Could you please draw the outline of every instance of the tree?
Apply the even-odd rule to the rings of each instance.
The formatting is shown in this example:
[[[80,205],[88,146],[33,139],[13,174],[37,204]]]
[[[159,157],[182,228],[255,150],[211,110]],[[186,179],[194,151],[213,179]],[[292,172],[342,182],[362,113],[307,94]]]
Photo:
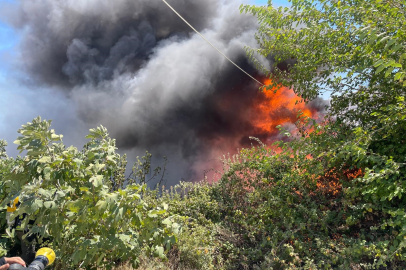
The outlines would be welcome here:
[[[347,208],[345,224],[340,226],[349,230],[338,235],[347,239],[338,241],[345,247],[342,251],[345,256],[351,256],[354,263],[367,265],[373,267],[388,266],[394,268],[406,260],[406,224],[404,205],[406,204],[406,141],[404,135],[406,131],[406,72],[406,2],[402,0],[323,0],[319,1],[301,0],[291,0],[292,6],[275,8],[270,1],[267,7],[243,5],[240,11],[251,13],[258,17],[259,27],[256,36],[260,49],[247,48],[247,53],[261,71],[269,75],[274,84],[268,88],[276,89],[281,84],[292,88],[305,101],[312,100],[325,90],[331,93],[330,109],[324,123],[319,124],[302,117],[298,123],[301,128],[301,136],[290,142],[281,144],[286,154],[295,159],[302,157],[295,166],[307,176],[300,179],[311,184],[311,179],[326,179],[332,171],[337,176],[344,195],[329,211]],[[269,71],[254,58],[258,54],[276,59],[274,67]],[[362,172],[354,179],[344,180],[342,173],[357,169]],[[283,62],[291,62],[287,69],[277,68]],[[329,225],[331,232],[338,232]]]
[[[89,141],[81,151],[72,146],[66,147],[62,142],[62,135],[57,135],[50,127],[52,122],[37,117],[17,131],[21,134],[15,142],[21,153],[26,152],[25,157],[0,159],[1,208],[18,196],[21,204],[11,218],[24,214],[28,216],[22,221],[22,227],[29,227],[29,233],[37,235],[41,245],[44,237],[53,240],[48,244],[58,253],[57,269],[78,269],[79,265],[88,269],[103,267],[111,268],[114,261],[129,261],[135,266],[138,262],[138,256],[142,251],[165,259],[165,249],[176,243],[176,237],[179,227],[167,213],[166,206],[151,205],[142,200],[147,191],[146,185],[137,184],[134,177],[126,186],[123,167],[126,162],[125,158],[116,153],[115,140],[110,138],[106,128],[102,126],[92,129],[87,137]],[[6,142],[0,140],[0,153],[2,153]],[[8,235],[12,237],[14,232],[7,230]],[[33,226],[28,225],[30,220],[34,221]]]
[[[249,56],[255,61],[255,53],[268,57],[273,54],[276,63],[272,73],[256,61],[258,67],[266,73],[271,75],[276,87],[279,83],[292,88],[306,100],[311,100],[324,91],[330,92],[332,97],[331,106],[331,112],[339,120],[351,121],[357,124],[369,125],[367,114],[382,106],[396,103],[397,97],[405,94],[406,80],[405,76],[406,58],[406,2],[402,0],[324,0],[320,1],[300,0],[293,0],[290,8],[283,7],[275,8],[269,3],[268,7],[242,6],[241,11],[256,15],[260,24],[256,37],[260,45],[259,49],[248,48]],[[289,66],[288,70],[280,70],[276,65],[290,59],[295,59],[295,64]]]

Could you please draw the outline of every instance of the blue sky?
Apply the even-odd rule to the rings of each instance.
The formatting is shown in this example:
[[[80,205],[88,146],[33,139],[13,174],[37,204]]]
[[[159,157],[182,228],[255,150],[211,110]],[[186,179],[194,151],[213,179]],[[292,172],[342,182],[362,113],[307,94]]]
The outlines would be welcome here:
[[[275,5],[280,6],[288,6],[289,4],[290,3],[286,0],[274,0],[271,2]],[[254,3],[257,5],[263,5],[267,4],[267,0],[254,0]]]
[[[14,32],[8,25],[3,22],[1,15],[2,15],[0,12],[0,52],[2,52],[14,46],[17,40],[17,39]],[[1,11],[1,6],[15,2],[12,0],[0,0],[0,9]]]

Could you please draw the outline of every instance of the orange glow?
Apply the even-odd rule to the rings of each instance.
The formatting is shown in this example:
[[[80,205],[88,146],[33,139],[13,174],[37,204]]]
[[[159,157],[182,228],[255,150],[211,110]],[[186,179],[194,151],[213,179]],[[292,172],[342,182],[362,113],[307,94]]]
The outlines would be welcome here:
[[[325,175],[317,179],[317,190],[326,196],[335,197],[341,193],[342,189],[342,182],[339,180],[349,181],[364,176],[364,173],[362,169],[354,168],[356,169],[347,169],[341,172],[337,171],[337,169],[333,168],[325,173]]]
[[[216,115],[210,115],[217,124],[200,130],[199,136],[203,139],[209,150],[203,159],[197,161],[193,167],[194,171],[207,171],[208,168],[213,169],[209,172],[204,174],[208,181],[217,181],[222,172],[222,164],[219,160],[220,157],[237,154],[238,149],[247,148],[258,144],[249,138],[254,137],[266,144],[268,149],[272,150],[275,153],[279,153],[280,149],[276,146],[271,146],[274,142],[287,139],[287,137],[282,136],[276,127],[281,124],[294,135],[298,128],[295,124],[298,120],[298,114],[300,110],[303,114],[301,115],[317,119],[318,117],[318,109],[310,106],[303,102],[301,98],[296,95],[292,89],[282,86],[261,92],[255,87],[248,89],[243,88],[235,91],[226,91],[216,97],[215,107]],[[273,82],[269,79],[263,79],[264,84],[269,85]]]
[[[286,87],[281,87],[277,89],[275,88],[264,91],[262,98],[257,100],[253,105],[253,116],[252,123],[259,133],[273,134],[277,131],[276,126],[286,123],[295,123],[297,120],[297,114],[300,110],[304,116],[312,117],[313,115],[312,111],[306,107],[306,103],[297,103],[302,100],[295,94],[293,90]],[[266,85],[271,85],[272,81],[268,79],[265,82]]]

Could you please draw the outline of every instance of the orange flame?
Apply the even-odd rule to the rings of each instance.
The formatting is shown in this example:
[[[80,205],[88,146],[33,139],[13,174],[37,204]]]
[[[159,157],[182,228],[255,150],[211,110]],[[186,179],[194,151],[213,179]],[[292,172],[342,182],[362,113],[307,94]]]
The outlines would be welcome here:
[[[313,113],[310,109],[306,107],[305,103],[300,103],[302,100],[295,94],[293,90],[282,86],[279,88],[274,88],[263,91],[263,98],[257,100],[253,106],[254,116],[252,120],[252,123],[259,133],[273,134],[277,131],[276,126],[286,123],[295,123],[297,120],[297,114],[300,110],[304,116],[312,117]],[[264,85],[269,85],[273,82],[267,78]]]
[[[279,125],[290,124],[289,130],[293,131],[297,129],[294,125],[297,120],[299,109],[305,116],[317,118],[317,109],[312,109],[303,102],[301,98],[296,95],[293,90],[286,87],[281,86],[276,88],[265,90],[259,93],[257,89],[252,89],[255,93],[251,92],[246,96],[242,96],[230,91],[220,96],[217,100],[217,111],[222,115],[232,115],[232,117],[224,117],[225,124],[229,129],[218,133],[202,132],[202,134],[211,134],[203,139],[208,146],[208,154],[194,164],[194,170],[200,172],[210,169],[221,170],[221,164],[218,159],[229,152],[232,155],[237,153],[237,149],[244,147],[249,147],[254,142],[248,139],[251,136],[258,138],[270,147],[277,152],[277,148],[270,146],[274,142],[283,138],[279,136],[279,131],[276,127]],[[265,85],[271,85],[272,81],[268,79],[264,80]]]

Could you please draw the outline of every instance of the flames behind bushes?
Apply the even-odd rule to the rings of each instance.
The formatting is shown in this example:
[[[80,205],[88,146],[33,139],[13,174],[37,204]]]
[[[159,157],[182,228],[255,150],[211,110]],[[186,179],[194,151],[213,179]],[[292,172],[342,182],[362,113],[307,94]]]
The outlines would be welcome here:
[[[317,100],[309,105],[293,106],[297,98],[290,89],[282,89],[276,94],[259,92],[256,83],[227,62],[212,48],[193,32],[160,1],[140,0],[85,0],[81,1],[65,0],[21,0],[18,4],[7,10],[9,21],[22,32],[20,48],[21,58],[19,63],[29,76],[31,84],[51,87],[66,94],[66,98],[75,102],[78,117],[90,127],[101,124],[105,125],[117,140],[118,147],[137,152],[148,150],[158,156],[166,154],[169,158],[169,177],[175,181],[182,177],[186,179],[201,179],[201,169],[209,166],[210,161],[225,153],[250,144],[249,136],[255,136],[266,142],[278,139],[276,125],[281,124],[291,127],[296,120],[297,110],[302,109],[310,116],[323,109],[325,101]],[[243,47],[247,46],[256,47],[254,36],[256,25],[255,19],[238,13],[238,0],[193,0],[187,1],[173,0],[169,2],[223,52],[256,77],[263,80],[246,59]],[[266,65],[270,66],[270,61],[259,59]]]

